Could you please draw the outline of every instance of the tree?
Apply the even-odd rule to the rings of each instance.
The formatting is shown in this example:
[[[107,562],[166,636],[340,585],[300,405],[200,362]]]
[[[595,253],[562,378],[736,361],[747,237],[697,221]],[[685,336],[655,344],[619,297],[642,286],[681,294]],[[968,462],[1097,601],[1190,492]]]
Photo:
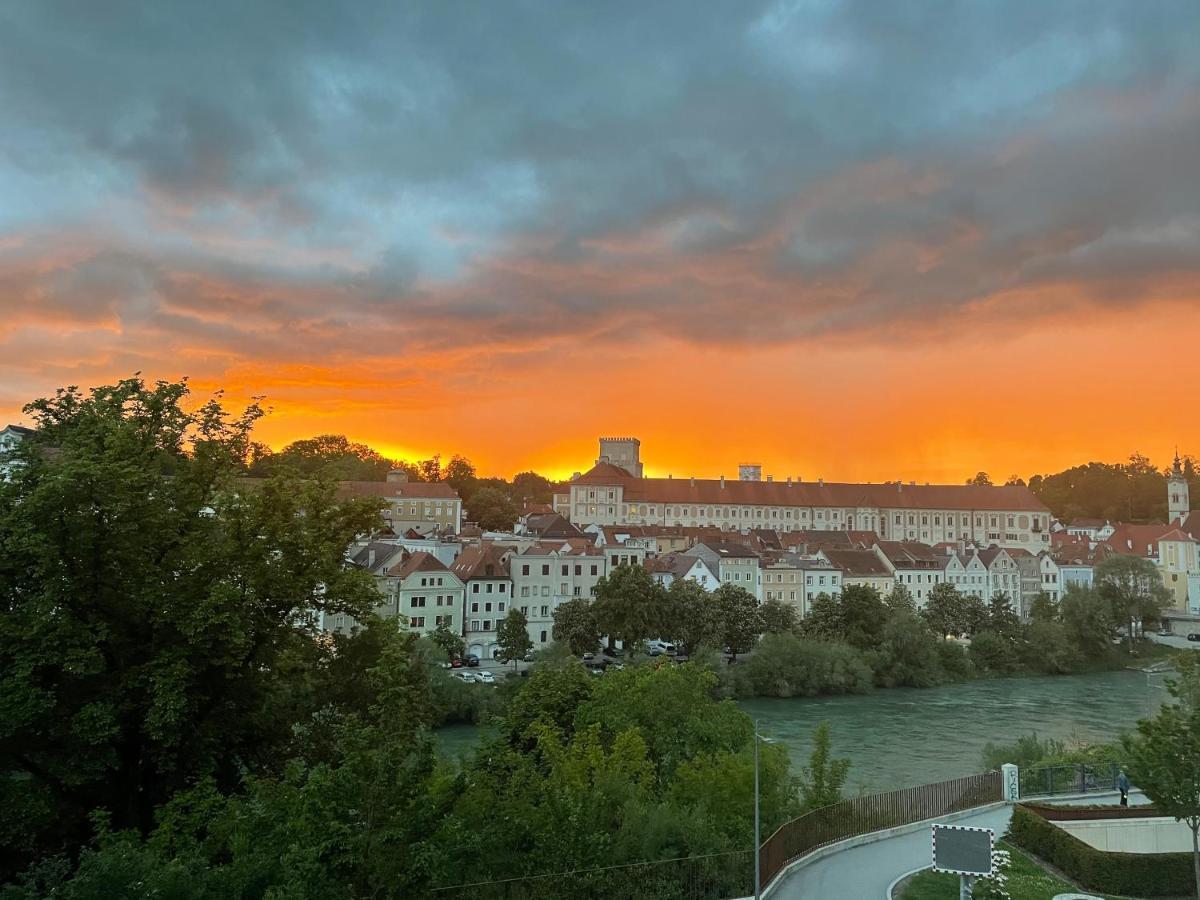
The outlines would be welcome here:
[[[873,650],[879,645],[884,625],[887,619],[887,609],[876,588],[861,585],[850,585],[843,588],[840,597],[840,607],[844,639],[853,646],[866,650]]]
[[[1110,606],[1114,620],[1128,627],[1131,651],[1137,626],[1146,621],[1157,619],[1171,603],[1172,595],[1163,582],[1159,569],[1151,560],[1136,556],[1116,555],[1107,558],[1097,566],[1094,575],[1094,586],[1098,593]]]
[[[990,620],[988,607],[978,595],[969,594],[962,597],[962,625],[965,632],[972,635],[988,628]]]
[[[759,608],[763,632],[773,634],[791,633],[797,628],[798,620],[795,607],[780,600],[772,599],[763,603]]]
[[[1111,647],[1110,642],[1115,629],[1111,606],[1093,587],[1072,585],[1064,592],[1059,609],[1061,621],[1073,645],[1084,658],[1098,656],[1108,653]]]
[[[517,662],[525,657],[532,649],[533,643],[528,633],[528,622],[524,613],[514,607],[509,610],[497,629],[497,641],[502,660],[512,660],[515,670]]]
[[[472,519],[483,529],[489,531],[511,531],[519,513],[505,494],[495,488],[483,487],[475,491],[466,502],[467,509]]]
[[[1020,620],[1012,605],[1009,595],[1002,591],[993,595],[987,607],[987,629],[1009,640],[1015,640],[1020,636],[1021,626]]]
[[[520,503],[540,503],[547,504],[552,501],[554,490],[554,484],[548,479],[532,470],[516,474],[512,481],[512,495],[514,500]]]
[[[443,621],[437,625],[434,631],[430,636],[432,641],[444,652],[448,660],[461,659],[465,650],[465,643],[462,636],[450,630],[449,626]]]
[[[892,589],[884,598],[884,603],[892,613],[904,611],[915,613],[917,612],[916,604],[912,594],[904,584],[896,583]]]
[[[443,474],[440,454],[437,454],[427,459],[417,463],[417,468],[422,480],[426,482],[439,482],[443,480]]]
[[[901,608],[887,616],[880,638],[879,651],[875,661],[876,680],[881,686],[890,687],[898,686],[929,687],[940,683],[945,677],[939,652],[939,642],[931,633],[926,623],[914,612]]]
[[[1019,486],[1023,487],[1026,486],[1026,481],[1019,476],[1015,474],[1009,476],[1005,483],[1006,486]]]
[[[1047,591],[1039,591],[1030,604],[1029,613],[1030,619],[1034,622],[1055,622],[1058,617],[1058,604]]]
[[[813,733],[813,746],[808,765],[799,776],[799,783],[802,811],[809,812],[833,805],[842,799],[842,789],[848,776],[850,765],[849,758],[832,758],[831,741],[831,730],[828,722],[821,722]]]
[[[989,476],[986,472],[980,471],[973,478],[967,479],[966,484],[976,486],[992,486],[992,482]]]
[[[722,630],[719,606],[713,595],[692,579],[675,579],[667,590],[667,604],[669,625],[665,629],[665,636],[675,640],[684,654],[694,655],[703,647],[719,648],[721,644]]]
[[[741,587],[728,583],[722,583],[713,594],[718,607],[722,631],[722,640],[732,659],[736,660],[738,653],[745,652],[751,649],[763,629],[758,601],[754,596]]]
[[[822,591],[814,598],[808,616],[801,622],[801,629],[805,635],[826,640],[843,640],[845,630],[841,607],[837,599]]]
[[[19,450],[22,462],[0,488],[0,591],[6,605],[0,626],[0,770],[10,774],[5,799],[23,810],[24,853],[78,847],[89,832],[88,814],[99,809],[117,830],[149,831],[157,806],[185,787],[208,777],[224,791],[257,772],[276,772],[295,734],[290,713],[303,690],[304,668],[321,654],[312,623],[316,613],[348,613],[363,621],[379,599],[368,575],[345,567],[343,554],[355,536],[377,527],[379,511],[366,502],[336,503],[331,486],[283,474],[248,487],[236,482],[259,411],[256,405],[231,418],[214,398],[195,408],[185,382],[148,385],[136,377],[88,392],[67,388],[25,407],[39,427]]]
[[[248,471],[252,476],[266,477],[284,470],[291,470],[308,477],[324,476],[337,480],[383,481],[393,468],[410,468],[407,464],[386,458],[365,444],[352,442],[344,435],[328,434],[293,442],[275,454],[261,444],[252,444],[248,456]]]
[[[572,655],[580,656],[585,653],[595,651],[599,644],[600,634],[591,600],[583,598],[577,598],[564,602],[553,610],[553,640],[564,642],[569,646]]]
[[[930,591],[928,598],[920,614],[934,632],[940,637],[962,634],[967,631],[964,596],[953,585],[946,583],[936,584]]]
[[[1143,790],[1159,811],[1187,824],[1192,833],[1194,871],[1197,894],[1200,898],[1200,764],[1200,708],[1195,701],[1200,695],[1200,666],[1192,653],[1177,657],[1180,677],[1167,683],[1168,690],[1177,702],[1163,706],[1155,717],[1138,722],[1137,735],[1126,743],[1132,782]]]
[[[626,655],[632,656],[637,645],[642,641],[654,636],[665,620],[666,604],[665,591],[641,565],[620,565],[597,581],[593,603],[598,627],[609,639],[622,641]]]
[[[460,455],[454,454],[441,472],[441,479],[453,487],[465,504],[472,499],[477,486],[478,479],[475,468],[470,461]]]

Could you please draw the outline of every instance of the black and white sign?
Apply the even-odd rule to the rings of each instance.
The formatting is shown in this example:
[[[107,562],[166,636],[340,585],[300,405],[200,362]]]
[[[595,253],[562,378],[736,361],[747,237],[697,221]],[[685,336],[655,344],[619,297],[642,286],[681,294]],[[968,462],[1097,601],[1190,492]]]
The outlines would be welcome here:
[[[986,876],[992,874],[992,854],[994,842],[994,834],[992,829],[936,824],[932,828],[932,851],[934,871],[965,875]]]

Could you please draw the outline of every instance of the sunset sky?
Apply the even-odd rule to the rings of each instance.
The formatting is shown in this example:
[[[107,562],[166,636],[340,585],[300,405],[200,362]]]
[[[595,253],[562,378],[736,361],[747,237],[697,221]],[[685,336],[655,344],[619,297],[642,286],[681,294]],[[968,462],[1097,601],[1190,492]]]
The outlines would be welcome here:
[[[599,434],[638,435],[649,474],[734,475],[739,461],[807,479],[959,481],[982,468],[998,480],[1141,451],[1162,465],[1176,447],[1200,455],[1200,2],[1108,2],[722,2],[256,3],[2,3],[0,12],[0,421],[22,421],[20,406],[65,384],[92,386],[140,371],[149,379],[189,376],[199,393],[224,387],[232,404],[261,393],[274,411],[259,433],[270,444],[336,431],[400,457],[463,452],[487,475],[533,468],[560,477],[591,464]]]

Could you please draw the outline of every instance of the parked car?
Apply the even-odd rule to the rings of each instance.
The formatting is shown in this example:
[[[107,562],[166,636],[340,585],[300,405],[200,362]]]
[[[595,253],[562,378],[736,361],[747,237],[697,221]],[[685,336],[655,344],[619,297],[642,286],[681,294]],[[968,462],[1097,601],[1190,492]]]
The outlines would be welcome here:
[[[475,673],[464,671],[454,673],[453,675],[465,683],[476,683],[477,679]]]
[[[480,663],[480,659],[476,654],[471,654],[466,657],[466,665],[469,667],[478,667]]]
[[[528,662],[533,662],[534,657],[532,649],[523,656],[523,661]]]
[[[496,684],[497,682],[492,672],[485,670],[475,674],[478,682],[485,684]]]
[[[450,663],[451,667],[456,669],[463,667],[463,660],[460,658],[453,658]]]
[[[594,653],[590,652],[585,652],[582,656],[583,661],[590,661],[595,659]]]
[[[1187,634],[1187,640],[1194,642],[1200,642],[1200,633],[1193,633],[1195,632]]]

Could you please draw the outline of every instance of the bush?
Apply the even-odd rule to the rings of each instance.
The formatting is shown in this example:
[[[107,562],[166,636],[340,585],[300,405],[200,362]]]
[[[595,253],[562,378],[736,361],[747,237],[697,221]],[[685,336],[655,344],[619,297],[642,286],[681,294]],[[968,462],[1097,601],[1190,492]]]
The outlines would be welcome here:
[[[1079,666],[1080,660],[1065,626],[1058,622],[1044,621],[1035,621],[1030,623],[1026,631],[1027,642],[1022,653],[1024,665],[1031,670],[1045,674],[1065,674],[1075,671]]]
[[[1144,897],[1167,897],[1190,896],[1195,888],[1191,853],[1153,854],[1116,853],[1100,851],[1074,837],[1025,806],[1019,804],[1014,807],[1009,833],[1009,840],[1062,871],[1087,889],[1104,893]]]
[[[753,689],[758,696],[787,697],[809,697],[821,694],[864,693],[873,687],[873,674],[863,655],[848,645],[836,642],[804,639],[790,634],[777,634],[764,637],[746,666]]]
[[[943,642],[933,635],[926,624],[913,612],[898,610],[889,617],[882,630],[879,650],[872,658],[878,684],[883,687],[930,687],[941,683],[947,679],[942,666],[938,645]]]
[[[1036,733],[1020,736],[1013,744],[1001,745],[987,743],[982,752],[984,771],[998,770],[1004,763],[1012,763],[1021,768],[1029,767],[1051,758],[1063,757],[1067,751],[1066,743],[1053,738],[1039,739]]]
[[[1011,674],[1019,669],[1019,659],[1016,645],[1012,640],[996,632],[982,631],[973,636],[970,651],[970,656],[976,667],[991,674],[1000,675]]]
[[[954,641],[940,640],[937,645],[940,663],[947,680],[966,680],[972,678],[975,674],[972,663],[966,651],[962,645]]]

